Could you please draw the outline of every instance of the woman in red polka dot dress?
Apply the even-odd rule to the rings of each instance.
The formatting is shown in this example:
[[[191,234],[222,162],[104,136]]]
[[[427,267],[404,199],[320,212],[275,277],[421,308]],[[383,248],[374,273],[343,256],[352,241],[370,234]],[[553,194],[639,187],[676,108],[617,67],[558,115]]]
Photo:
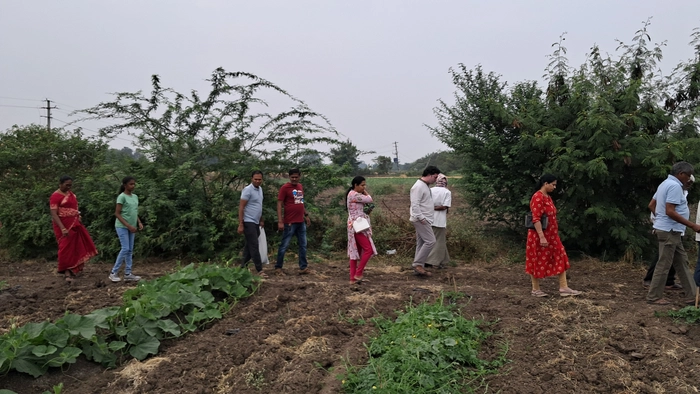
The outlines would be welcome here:
[[[531,276],[532,284],[532,295],[538,297],[545,297],[549,295],[540,289],[539,279],[557,275],[559,279],[559,292],[561,296],[574,296],[582,293],[568,287],[566,275],[566,271],[570,266],[568,257],[558,234],[558,225],[556,215],[556,208],[550,195],[556,188],[557,182],[555,175],[545,174],[539,179],[538,189],[531,198],[530,207],[532,214],[532,219],[535,229],[528,230],[526,250],[526,273]],[[544,213],[548,219],[548,225],[546,229],[542,230],[541,218]]]

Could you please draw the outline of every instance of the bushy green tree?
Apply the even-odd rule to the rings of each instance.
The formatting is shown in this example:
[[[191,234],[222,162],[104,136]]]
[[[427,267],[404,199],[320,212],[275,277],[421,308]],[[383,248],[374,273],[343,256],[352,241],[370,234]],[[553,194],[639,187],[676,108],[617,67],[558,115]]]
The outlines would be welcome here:
[[[345,168],[345,175],[349,175],[358,174],[360,171],[360,163],[359,156],[361,155],[375,153],[374,151],[361,151],[352,143],[350,139],[337,143],[334,147],[330,149],[330,154],[329,156],[331,163],[337,166]]]
[[[240,72],[231,73],[219,68],[210,76],[211,92],[203,98],[194,90],[188,96],[162,87],[158,76],[152,76],[152,91],[149,96],[142,93],[116,93],[114,101],[102,103],[81,112],[89,119],[109,119],[116,124],[99,130],[106,138],[125,133],[137,138],[140,152],[149,159],[134,161],[129,174],[135,176],[139,185],[136,193],[144,196],[141,213],[145,218],[147,238],[138,240],[149,253],[188,254],[207,257],[233,246],[232,240],[236,234],[238,201],[241,188],[249,181],[252,170],[261,170],[275,186],[274,179],[294,167],[319,165],[320,147],[338,144],[335,131],[325,117],[317,113],[276,85],[252,74]],[[282,112],[270,113],[264,111],[268,104],[258,95],[262,92],[276,95],[291,102],[292,107]],[[270,206],[275,203],[276,191],[268,190],[266,201]]]
[[[108,148],[106,144],[98,139],[83,137],[79,130],[70,132],[59,129],[47,130],[44,126],[31,125],[23,127],[15,126],[0,134],[0,180],[0,221],[4,224],[0,230],[0,248],[6,249],[15,257],[44,257],[56,254],[56,241],[53,233],[49,211],[49,197],[58,188],[59,178],[63,175],[72,176],[75,180],[74,191],[78,197],[82,208],[82,181],[90,176],[96,166],[103,161]]]
[[[693,33],[694,59],[677,67],[672,78],[661,78],[656,63],[662,58],[661,45],[651,45],[647,22],[635,35],[631,44],[619,43],[618,58],[603,56],[595,45],[580,68],[569,67],[563,37],[556,43],[547,68],[548,85],[543,90],[533,81],[520,82],[510,86],[493,73],[487,73],[480,67],[470,70],[463,65],[451,71],[456,90],[453,105],[442,101],[435,111],[439,123],[430,131],[463,158],[465,165],[462,182],[468,202],[487,220],[501,222],[519,231],[538,178],[545,172],[559,176],[558,217],[562,238],[569,248],[596,255],[633,257],[651,246],[647,206],[657,186],[665,177],[674,162],[684,160],[700,165],[700,139],[698,135],[698,89],[700,85],[700,32]]]
[[[390,157],[381,155],[374,159],[375,165],[374,169],[375,169],[378,174],[386,174],[391,170],[392,166],[392,160]]]
[[[436,151],[438,152],[433,152],[422,157],[413,162],[402,165],[403,170],[412,175],[420,175],[425,168],[430,165],[437,166],[443,173],[448,174],[458,171],[463,167],[463,158],[451,151]]]

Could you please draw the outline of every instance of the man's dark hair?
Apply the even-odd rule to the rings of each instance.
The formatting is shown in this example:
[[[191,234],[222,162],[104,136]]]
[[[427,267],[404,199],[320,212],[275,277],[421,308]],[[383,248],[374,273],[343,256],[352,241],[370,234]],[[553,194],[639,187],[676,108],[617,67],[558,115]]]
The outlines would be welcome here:
[[[423,177],[431,175],[439,174],[442,172],[435,166],[429,166],[425,168],[422,175]]]
[[[254,175],[258,174],[263,175],[262,171],[258,170],[256,170],[252,172],[251,177],[251,179]]]
[[[683,161],[674,164],[671,171],[671,175],[677,175],[681,173],[685,173],[691,176],[694,172],[694,168],[690,163]]]
[[[301,175],[301,171],[297,168],[292,168],[294,169],[290,169],[288,173],[290,175],[296,174]]]

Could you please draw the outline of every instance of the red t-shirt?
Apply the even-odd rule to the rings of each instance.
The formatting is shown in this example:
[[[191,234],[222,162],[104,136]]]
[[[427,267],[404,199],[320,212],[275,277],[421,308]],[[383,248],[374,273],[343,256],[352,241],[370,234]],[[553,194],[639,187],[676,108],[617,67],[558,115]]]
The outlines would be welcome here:
[[[284,209],[283,216],[283,222],[286,224],[304,222],[304,215],[305,211],[304,206],[304,199],[303,188],[300,183],[293,185],[290,183],[286,183],[280,188],[278,196],[278,201],[282,201]]]

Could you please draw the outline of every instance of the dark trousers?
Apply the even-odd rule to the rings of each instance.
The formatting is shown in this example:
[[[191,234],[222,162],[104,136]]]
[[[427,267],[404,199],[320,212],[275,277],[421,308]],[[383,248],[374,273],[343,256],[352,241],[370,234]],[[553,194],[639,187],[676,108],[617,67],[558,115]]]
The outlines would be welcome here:
[[[241,265],[241,267],[245,267],[250,260],[252,259],[256,269],[259,273],[263,270],[261,256],[260,256],[258,239],[260,235],[260,228],[259,224],[251,222],[244,222],[244,231],[245,243]]]
[[[646,282],[651,282],[658,260],[658,251],[656,258],[651,262],[647,271],[646,275],[643,280]],[[666,281],[665,286],[671,286],[675,284],[675,276],[676,272],[674,267],[671,265]]]

